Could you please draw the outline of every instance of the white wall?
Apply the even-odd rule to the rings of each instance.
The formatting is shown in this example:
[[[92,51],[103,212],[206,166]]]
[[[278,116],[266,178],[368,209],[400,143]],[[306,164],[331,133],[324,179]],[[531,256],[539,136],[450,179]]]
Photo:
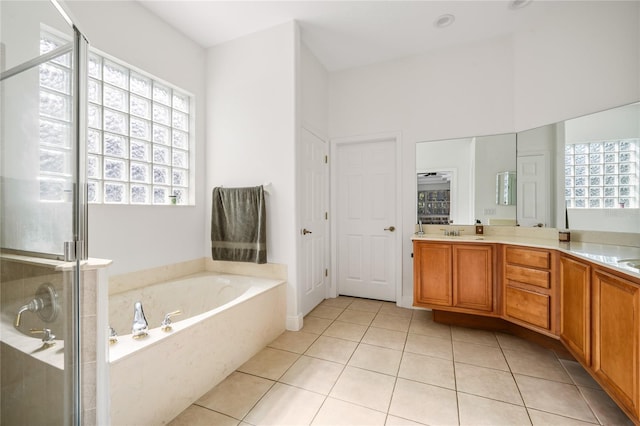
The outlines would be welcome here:
[[[192,93],[195,97],[195,137],[191,147],[195,153],[195,206],[139,206],[89,205],[89,256],[111,259],[115,262],[108,270],[111,275],[120,274],[203,257],[207,255],[203,243],[205,235],[205,206],[204,187],[205,161],[205,50],[134,1],[69,1],[68,6],[92,46],[125,62]]]
[[[475,219],[479,220],[484,224],[488,224],[490,219],[516,219],[516,205],[496,205],[496,173],[507,171],[516,171],[516,149],[515,134],[503,134],[476,138],[474,191],[475,203]],[[487,213],[491,211],[496,213]]]
[[[399,298],[405,307],[412,304],[412,270],[410,238],[414,231],[415,215],[415,142],[515,132],[640,100],[640,48],[638,2],[558,2],[558,14],[546,16],[544,26],[537,29],[523,27],[518,34],[394,61],[337,72],[330,74],[329,133],[332,138],[388,132],[402,132],[403,144],[402,174],[403,198],[403,291]]]
[[[236,187],[261,185],[266,182],[272,182],[271,194],[266,195],[267,217],[267,253],[269,263],[285,264],[288,268],[287,312],[288,321],[298,315],[296,284],[296,236],[295,158],[296,124],[296,52],[298,40],[298,29],[293,21],[210,48],[207,52],[207,142],[206,164],[207,218],[210,217],[211,192],[214,186]],[[210,223],[206,222],[206,235],[210,234]]]
[[[326,139],[328,130],[329,75],[324,67],[304,43],[301,41],[299,54],[300,62],[299,70],[300,84],[300,101],[302,126],[314,131],[317,135]]]

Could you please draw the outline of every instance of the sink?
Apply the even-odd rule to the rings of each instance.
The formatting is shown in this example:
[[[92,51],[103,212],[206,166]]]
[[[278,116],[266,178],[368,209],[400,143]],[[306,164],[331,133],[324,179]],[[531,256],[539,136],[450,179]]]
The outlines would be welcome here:
[[[622,259],[617,262],[619,265],[626,266],[637,269],[640,269],[640,259]]]

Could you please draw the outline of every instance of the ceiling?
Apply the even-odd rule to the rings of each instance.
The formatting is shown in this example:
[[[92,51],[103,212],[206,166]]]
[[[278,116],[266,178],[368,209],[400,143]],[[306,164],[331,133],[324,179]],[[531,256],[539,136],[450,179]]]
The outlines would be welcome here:
[[[146,8],[199,44],[206,48],[293,20],[299,21],[303,41],[330,72],[422,53],[435,49],[506,35],[527,28],[562,4],[572,3],[557,1],[534,1],[522,8],[513,8],[509,0],[431,1],[247,1],[137,0]],[[456,22],[445,28],[435,28],[434,23],[442,14],[453,14]]]

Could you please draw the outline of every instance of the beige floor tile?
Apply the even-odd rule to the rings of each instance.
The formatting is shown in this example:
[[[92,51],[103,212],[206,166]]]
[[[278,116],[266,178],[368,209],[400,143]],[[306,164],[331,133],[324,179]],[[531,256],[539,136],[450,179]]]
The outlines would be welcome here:
[[[424,335],[441,338],[451,339],[451,326],[443,324],[435,323],[430,319],[416,319],[415,315],[410,324],[409,333]]]
[[[173,426],[209,426],[213,425],[226,426],[235,426],[239,424],[239,420],[227,416],[196,405],[191,405],[179,415],[167,424]]]
[[[405,347],[405,352],[415,353],[444,359],[453,360],[453,354],[452,343],[450,339],[444,339],[436,337],[414,334],[409,333]]]
[[[590,423],[566,417],[537,410],[532,409],[528,409],[528,412],[533,425],[534,426],[593,426],[595,423]]]
[[[354,300],[352,297],[339,296],[335,298],[328,298],[324,300],[321,304],[321,306],[333,307],[343,309],[347,308]]]
[[[583,395],[583,396],[601,424],[606,425],[614,425],[618,426],[627,425],[633,425],[633,423],[626,415],[604,391],[596,389],[584,387],[579,387],[579,389]]]
[[[313,309],[308,315],[309,316],[317,317],[327,319],[334,320],[343,312],[344,308],[339,308],[332,306],[325,306],[324,304],[320,304],[320,305]]]
[[[571,379],[554,353],[550,351],[540,352],[521,351],[504,349],[503,351],[510,368],[513,373],[521,374],[571,384],[573,383]]]
[[[215,387],[199,399],[195,404],[241,420],[249,411],[272,386],[275,382],[256,376],[239,372],[234,372]]]
[[[413,309],[412,320],[420,320],[425,321],[427,320],[432,321],[433,319],[433,312],[430,310],[415,308],[417,309]]]
[[[397,381],[389,411],[389,414],[395,416],[430,425],[458,425],[458,414],[456,394],[455,391],[399,378]]]
[[[305,352],[318,337],[317,334],[301,332],[286,331],[268,345],[268,347],[293,352],[300,354]]]
[[[277,383],[249,413],[244,420],[249,424],[258,425],[305,425],[310,424],[316,414],[324,401],[325,397],[316,393],[290,386],[285,384]]]
[[[406,352],[404,352],[398,376],[403,378],[421,382],[454,390],[456,389],[456,383],[454,373],[453,361],[445,359],[432,357]]]
[[[385,426],[419,426],[423,425],[423,424],[406,419],[391,415],[388,415],[386,421]]]
[[[513,404],[524,405],[518,389],[511,373],[509,372],[467,364],[459,363],[455,363],[455,370],[456,383],[458,391]]]
[[[460,327],[451,327],[452,340],[484,345],[495,347],[498,347],[499,345],[494,333],[489,331]]]
[[[405,332],[408,332],[409,327],[410,323],[410,318],[378,313],[371,324],[371,326],[387,329]]]
[[[538,353],[546,353],[550,351],[543,347],[537,344],[513,335],[502,333],[497,332],[495,334],[500,346],[504,349]]]
[[[515,379],[518,386],[526,407],[564,416],[592,423],[597,422],[590,409],[575,385],[562,383],[538,378],[514,374]]]
[[[333,388],[329,395],[331,397],[359,405],[379,411],[386,412],[388,409],[394,387],[395,377],[375,372],[347,366]]]
[[[339,363],[346,364],[353,353],[358,344],[356,342],[325,336],[320,336],[308,350],[305,354],[309,356]]]
[[[377,313],[380,309],[383,303],[383,302],[379,301],[363,299],[354,299],[352,303],[346,308],[350,310],[356,310]]]
[[[346,309],[337,318],[338,321],[340,321],[358,324],[366,326],[369,326],[376,314],[377,313],[358,310]]]
[[[359,342],[364,335],[368,327],[364,325],[357,324],[344,322],[340,321],[335,321],[324,331],[323,335],[333,337]]]
[[[398,350],[403,350],[408,333],[392,330],[383,329],[375,327],[370,327],[365,334],[362,340],[362,343]]]
[[[273,380],[279,379],[290,366],[299,358],[298,354],[271,348],[265,348],[240,367],[238,371],[254,375]]]
[[[303,323],[303,327],[300,331],[308,333],[321,334],[326,330],[333,321],[333,320],[317,317],[307,315],[304,319]]]
[[[291,385],[322,394],[327,395],[337,380],[344,368],[345,365],[302,355],[286,372],[279,381]]]
[[[514,405],[477,396],[462,393],[458,393],[458,401],[460,420],[460,425],[501,425],[508,426],[517,425],[521,426],[526,425],[531,425],[527,411],[524,406]]]
[[[402,351],[364,344],[360,344],[356,349],[348,364],[348,365],[385,374],[397,376],[398,370],[402,356]]]
[[[313,421],[311,425],[324,426],[342,426],[365,425],[369,426],[384,425],[385,423],[386,414],[382,412],[371,409],[332,398],[327,398],[320,410]]]
[[[382,305],[378,313],[388,315],[399,316],[405,318],[411,319],[413,315],[414,310],[412,309],[399,307],[393,302],[386,302],[382,304]]]
[[[453,342],[454,357],[455,361],[483,367],[492,368],[500,370],[509,371],[509,367],[500,348],[457,341]]]
[[[574,383],[578,386],[591,388],[601,390],[600,386],[586,371],[577,361],[572,361],[568,360],[560,359],[560,362],[567,372]]]

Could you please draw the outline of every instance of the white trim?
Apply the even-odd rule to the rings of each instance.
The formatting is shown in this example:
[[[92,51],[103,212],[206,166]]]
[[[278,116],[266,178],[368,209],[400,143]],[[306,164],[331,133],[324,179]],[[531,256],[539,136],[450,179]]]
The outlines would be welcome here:
[[[294,316],[287,316],[286,320],[286,324],[285,326],[287,331],[298,331],[302,329],[303,325],[303,316],[300,314],[298,314]]]
[[[338,293],[337,286],[337,231],[336,227],[337,207],[337,167],[337,149],[339,145],[353,144],[386,140],[392,140],[395,145],[396,151],[396,225],[396,250],[395,257],[396,305],[401,306],[403,298],[402,273],[402,240],[403,228],[402,201],[402,133],[397,131],[347,137],[333,138],[330,142],[330,205],[330,220],[331,267],[329,293],[329,297],[336,297]]]

